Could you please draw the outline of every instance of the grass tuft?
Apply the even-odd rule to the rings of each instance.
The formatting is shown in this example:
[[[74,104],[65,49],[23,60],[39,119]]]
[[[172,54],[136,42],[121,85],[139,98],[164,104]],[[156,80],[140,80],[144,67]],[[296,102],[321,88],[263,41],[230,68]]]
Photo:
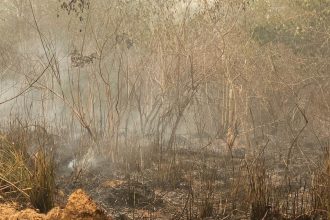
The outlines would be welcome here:
[[[30,201],[32,205],[36,208],[38,208],[41,212],[45,213],[49,211],[53,207],[54,203],[55,179],[55,170],[54,161],[52,155],[49,155],[43,147],[36,154],[34,159],[34,168],[29,180],[32,186],[29,195]]]
[[[52,151],[48,152],[46,147],[42,146],[32,155],[29,154],[27,149],[29,145],[28,140],[32,140],[26,136],[31,134],[26,127],[21,126],[15,129],[15,132],[0,135],[0,196],[6,200],[10,200],[20,202],[28,202],[35,208],[45,213],[53,207],[55,183],[55,164]],[[41,137],[46,137],[38,133],[34,136]],[[15,142],[12,140],[18,140]]]

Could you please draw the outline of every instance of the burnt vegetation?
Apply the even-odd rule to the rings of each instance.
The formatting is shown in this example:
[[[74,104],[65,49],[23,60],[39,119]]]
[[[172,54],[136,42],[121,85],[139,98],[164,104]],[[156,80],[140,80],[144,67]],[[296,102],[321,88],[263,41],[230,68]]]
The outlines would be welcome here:
[[[0,1],[0,53],[0,203],[18,202],[22,208],[31,207],[43,213],[63,204],[70,193],[80,188],[84,189],[108,215],[115,219],[217,219],[286,220],[330,219],[330,9],[330,2],[326,0],[259,1],[255,0],[168,0],[164,1],[132,0],[62,0],[56,1],[34,0]]]

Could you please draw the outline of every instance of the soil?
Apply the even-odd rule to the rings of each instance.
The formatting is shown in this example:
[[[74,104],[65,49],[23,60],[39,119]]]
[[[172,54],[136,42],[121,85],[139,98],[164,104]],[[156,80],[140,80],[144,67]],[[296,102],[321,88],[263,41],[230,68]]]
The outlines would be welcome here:
[[[69,196],[68,201],[66,205],[63,209],[59,207],[54,208],[46,214],[39,213],[35,210],[28,208],[23,210],[19,210],[18,204],[14,203],[8,203],[0,205],[0,220],[70,220],[74,219],[79,220],[111,220],[112,218],[106,215],[105,211],[99,208],[93,200],[82,190],[78,189]]]

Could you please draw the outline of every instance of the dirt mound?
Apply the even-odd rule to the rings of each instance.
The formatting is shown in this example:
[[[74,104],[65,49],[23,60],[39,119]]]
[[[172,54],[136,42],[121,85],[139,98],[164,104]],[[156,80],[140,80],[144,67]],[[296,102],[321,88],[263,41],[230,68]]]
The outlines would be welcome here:
[[[15,203],[12,203],[8,204],[1,204],[0,207],[0,220],[42,220],[46,219],[46,215],[38,213],[35,210],[31,209],[27,209],[19,211],[17,211],[18,207],[19,206]]]
[[[73,219],[82,220],[111,220],[111,218],[106,216],[103,210],[99,209],[96,204],[83,190],[79,189],[72,193],[69,198],[67,204],[64,209],[56,207],[46,214],[48,215],[38,213],[37,211],[31,209],[27,209],[18,211],[18,205],[14,203],[8,204],[4,204],[0,205],[0,220],[69,220]]]
[[[9,204],[9,203],[7,204],[1,204],[0,207],[0,219],[4,219],[1,217],[5,216],[9,216],[14,215],[17,211],[17,204],[13,203]]]
[[[108,219],[102,210],[97,207],[97,206],[91,199],[83,190],[79,189],[72,194],[71,194],[68,200],[68,202],[64,210],[62,220],[70,219],[85,220],[90,219],[103,220]]]

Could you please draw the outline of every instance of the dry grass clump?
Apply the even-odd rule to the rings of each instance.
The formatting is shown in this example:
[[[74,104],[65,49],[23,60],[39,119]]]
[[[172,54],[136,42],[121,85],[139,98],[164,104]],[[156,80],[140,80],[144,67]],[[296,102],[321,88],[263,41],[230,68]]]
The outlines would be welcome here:
[[[29,198],[32,205],[37,208],[42,212],[46,212],[50,210],[53,206],[54,199],[55,181],[55,167],[54,163],[53,156],[48,154],[44,148],[42,148],[35,154],[34,163],[33,162],[34,168],[30,174],[29,183],[32,184],[31,190],[29,192]]]
[[[256,219],[263,219],[268,215],[269,207],[269,190],[268,185],[269,185],[264,162],[260,159],[258,159],[248,168],[249,180],[249,195],[251,207],[251,218],[252,220]]]
[[[314,208],[316,212],[320,212],[325,214],[329,220],[330,218],[330,145],[326,146],[328,147],[323,148],[324,156],[319,172],[316,176],[314,186]]]
[[[183,181],[184,171],[183,165],[179,162],[172,159],[168,159],[171,161],[167,163],[163,163],[159,165],[158,166],[157,171],[154,177],[154,179],[158,186],[159,186],[165,189],[173,189],[178,188],[180,187],[180,183]]]
[[[30,172],[26,162],[26,156],[22,150],[18,149],[13,143],[9,142],[5,136],[1,136],[0,141],[0,195],[6,199],[13,198],[18,199],[29,198],[28,191],[32,185],[29,180]]]
[[[1,136],[0,141],[0,194],[5,200],[24,201],[30,202],[32,206],[38,209],[42,212],[48,212],[53,206],[53,197],[55,186],[55,165],[52,152],[48,152],[44,146],[40,145],[35,153],[32,154],[28,152],[29,145],[28,140],[31,140],[26,135],[31,133],[26,131],[26,127],[20,127],[20,129],[15,129],[15,133],[10,133]],[[11,140],[18,140],[14,142]]]

